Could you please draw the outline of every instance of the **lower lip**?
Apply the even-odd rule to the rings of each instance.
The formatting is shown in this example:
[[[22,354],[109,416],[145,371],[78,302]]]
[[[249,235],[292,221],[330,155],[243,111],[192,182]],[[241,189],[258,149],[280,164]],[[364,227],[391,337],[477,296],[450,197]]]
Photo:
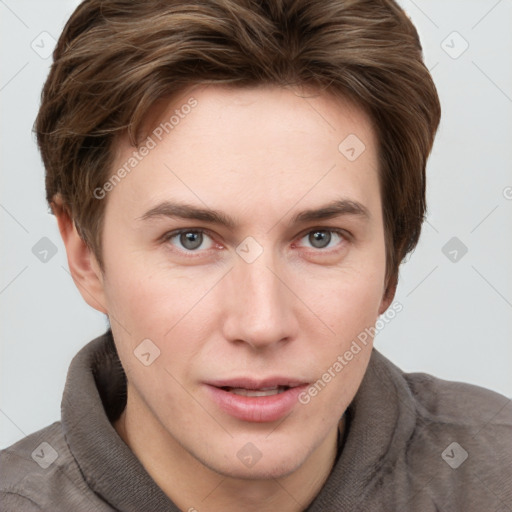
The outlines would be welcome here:
[[[214,386],[206,385],[207,388],[213,400],[223,411],[240,420],[250,422],[260,423],[277,421],[289,413],[297,403],[299,394],[307,388],[307,384],[291,388],[281,393],[275,395],[260,397],[250,397],[238,395]]]

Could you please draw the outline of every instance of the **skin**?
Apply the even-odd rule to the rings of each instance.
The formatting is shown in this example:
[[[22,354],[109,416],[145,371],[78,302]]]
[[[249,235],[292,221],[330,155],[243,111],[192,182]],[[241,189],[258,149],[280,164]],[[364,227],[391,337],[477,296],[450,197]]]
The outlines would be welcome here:
[[[246,376],[254,377],[285,376],[314,384],[364,329],[373,325],[393,299],[394,289],[385,282],[385,243],[378,175],[377,140],[371,121],[359,107],[323,92],[305,94],[292,88],[262,87],[243,89],[217,85],[196,87],[177,99],[158,103],[148,117],[149,131],[193,96],[198,103],[108,195],[102,236],[104,265],[102,273],[91,250],[82,242],[64,209],[55,207],[73,278],[88,304],[109,316],[116,345],[128,379],[128,406],[114,426],[164,492],[183,510],[248,510],[302,511],[319,492],[334,464],[340,419],[358,389],[369,361],[371,341],[306,405],[297,402],[286,419],[270,422],[245,422],[222,411],[211,398],[203,383],[210,380]],[[144,214],[165,200],[218,210],[233,218],[235,226],[229,227],[205,221],[156,216],[143,220]],[[350,214],[295,224],[289,222],[300,211],[319,208],[341,198],[359,202],[367,209],[369,216]],[[337,148],[349,134],[355,134],[367,147],[352,163]],[[202,245],[190,251],[179,236],[163,237],[177,229],[204,230]],[[143,339],[151,339],[161,354],[147,367],[133,353]],[[247,263],[235,250],[248,237],[253,237],[264,251],[253,263]],[[236,455],[250,441],[262,455],[259,461],[249,468]],[[134,151],[125,136],[118,143],[114,170],[122,166]],[[312,233],[319,230],[326,246],[317,246]]]

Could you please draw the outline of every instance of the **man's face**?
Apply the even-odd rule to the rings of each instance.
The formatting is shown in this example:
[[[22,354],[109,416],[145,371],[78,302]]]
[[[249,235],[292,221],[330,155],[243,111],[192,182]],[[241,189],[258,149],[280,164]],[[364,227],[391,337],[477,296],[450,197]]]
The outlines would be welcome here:
[[[347,361],[343,356],[360,333],[372,325],[385,308],[385,249],[378,176],[377,141],[369,119],[356,107],[324,94],[302,98],[296,90],[271,87],[244,89],[211,86],[195,88],[179,100],[153,110],[154,129],[135,163],[127,138],[121,141],[112,173],[124,166],[131,171],[107,194],[103,236],[104,273],[102,277],[103,295],[119,354],[128,377],[128,402],[141,429],[164,443],[162,453],[171,448],[220,473],[247,478],[278,477],[291,472],[336,438],[339,420],[358,389],[371,355],[371,341]],[[341,201],[350,201],[336,214],[319,210],[339,206]],[[193,215],[193,209],[218,212],[217,216]],[[310,387],[317,382],[316,393]]]

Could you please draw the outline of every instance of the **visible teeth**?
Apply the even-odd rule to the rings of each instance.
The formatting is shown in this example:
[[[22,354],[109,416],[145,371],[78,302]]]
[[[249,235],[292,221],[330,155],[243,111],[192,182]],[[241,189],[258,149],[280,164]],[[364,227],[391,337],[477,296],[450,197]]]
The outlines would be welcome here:
[[[278,386],[276,387],[268,388],[264,388],[256,390],[241,388],[228,388],[228,392],[229,391],[237,395],[243,396],[254,397],[260,397],[271,396],[279,394],[286,391],[287,387],[283,386]]]

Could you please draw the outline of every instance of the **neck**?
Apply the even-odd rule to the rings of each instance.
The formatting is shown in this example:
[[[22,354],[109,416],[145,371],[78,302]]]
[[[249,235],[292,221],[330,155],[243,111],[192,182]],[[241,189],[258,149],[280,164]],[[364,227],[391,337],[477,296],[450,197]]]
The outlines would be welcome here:
[[[169,498],[182,510],[191,512],[204,510],[229,512],[238,510],[265,512],[279,510],[285,512],[297,512],[305,510],[320,491],[331,471],[336,458],[337,450],[338,428],[333,429],[321,443],[309,456],[300,467],[291,473],[280,478],[250,480],[235,478],[221,474],[207,467],[194,457],[170,435],[154,417],[129,400],[133,393],[128,392],[127,406],[118,420],[114,423],[114,427],[120,436],[135,454],[150,476]],[[344,428],[343,419],[340,428]]]

